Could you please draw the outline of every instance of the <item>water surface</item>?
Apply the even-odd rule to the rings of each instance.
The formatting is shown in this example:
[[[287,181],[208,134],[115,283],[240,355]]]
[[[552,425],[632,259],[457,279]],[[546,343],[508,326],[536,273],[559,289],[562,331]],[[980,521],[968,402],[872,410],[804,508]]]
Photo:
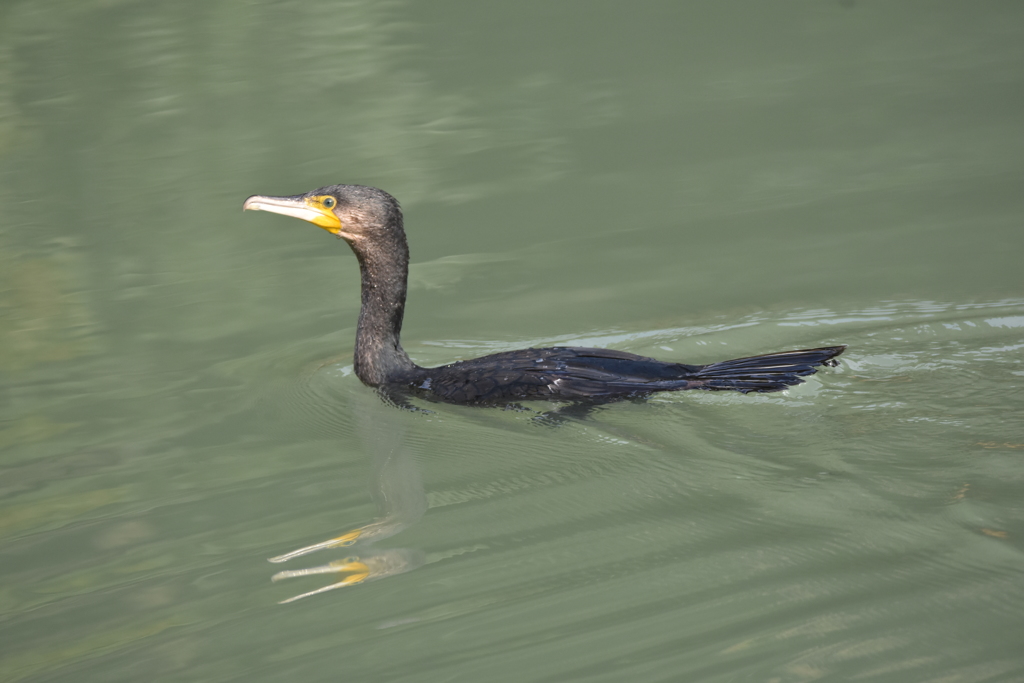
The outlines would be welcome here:
[[[367,2],[78,2],[7,2],[0,14],[0,680],[18,681],[255,680],[506,681],[1011,681],[1024,679],[1024,509],[1021,502],[1024,396],[1024,135],[1024,10],[1016,4],[801,2],[778,4]],[[404,345],[425,366],[525,345],[592,344],[692,363],[845,342],[843,363],[780,395],[685,392],[601,407],[585,418],[559,418],[544,404],[522,411],[439,406],[417,414],[385,406],[350,373],[359,276],[348,247],[305,223],[239,210],[249,193],[292,194],[339,181],[381,186],[403,201],[414,263]],[[350,543],[270,564],[266,560],[339,536]],[[270,578],[347,559],[344,572]],[[350,584],[281,605],[287,599],[347,580]]]

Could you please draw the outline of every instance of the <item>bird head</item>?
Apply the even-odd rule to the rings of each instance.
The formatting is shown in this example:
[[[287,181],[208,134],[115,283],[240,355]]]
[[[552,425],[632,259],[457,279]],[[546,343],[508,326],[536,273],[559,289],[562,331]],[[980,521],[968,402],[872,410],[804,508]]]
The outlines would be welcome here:
[[[243,210],[255,210],[266,211],[294,217],[310,222],[354,245],[367,239],[382,238],[388,233],[404,234],[402,228],[402,215],[397,200],[388,193],[376,188],[357,185],[333,185],[298,195],[288,196],[274,196],[252,195],[244,201]]]

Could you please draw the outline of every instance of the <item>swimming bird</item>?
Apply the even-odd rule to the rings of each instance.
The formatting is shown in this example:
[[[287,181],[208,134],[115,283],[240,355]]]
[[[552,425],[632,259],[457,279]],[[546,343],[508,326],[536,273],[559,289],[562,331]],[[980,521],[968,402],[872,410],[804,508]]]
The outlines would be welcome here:
[[[735,390],[743,393],[780,391],[801,383],[820,366],[837,366],[836,358],[847,347],[840,345],[767,354],[700,365],[663,361],[617,350],[573,347],[533,348],[497,353],[429,369],[415,364],[401,346],[400,340],[407,290],[409,251],[399,202],[382,189],[358,185],[332,185],[294,196],[249,196],[242,209],[267,211],[307,220],[348,243],[358,260],[361,274],[361,307],[357,327],[353,371],[365,385],[377,388],[389,396],[396,392],[448,403],[494,405],[535,399],[580,402],[602,402],[666,391],[693,390]]]

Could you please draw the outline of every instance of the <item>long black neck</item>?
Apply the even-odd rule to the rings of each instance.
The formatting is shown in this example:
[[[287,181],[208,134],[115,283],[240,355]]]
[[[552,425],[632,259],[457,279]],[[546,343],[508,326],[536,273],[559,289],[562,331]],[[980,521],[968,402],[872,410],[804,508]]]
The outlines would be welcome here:
[[[420,368],[413,363],[400,345],[400,336],[406,299],[409,253],[404,234],[399,224],[398,230],[371,240],[362,240],[350,244],[359,261],[361,276],[361,307],[357,330],[354,364],[356,375],[367,385],[378,386],[410,379]]]

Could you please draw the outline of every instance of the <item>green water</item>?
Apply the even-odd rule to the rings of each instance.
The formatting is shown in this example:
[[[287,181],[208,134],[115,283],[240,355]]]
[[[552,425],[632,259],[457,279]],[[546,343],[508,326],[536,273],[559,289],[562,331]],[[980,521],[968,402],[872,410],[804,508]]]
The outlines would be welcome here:
[[[0,674],[1,681],[941,681],[1024,681],[1024,5],[1015,2],[559,3],[82,0],[48,3],[9,0],[0,6]],[[537,413],[440,406],[415,414],[385,406],[350,373],[359,273],[347,246],[314,227],[280,216],[240,212],[248,194],[294,194],[338,181],[382,186],[403,201],[414,263],[403,345],[424,366],[526,345],[597,345],[693,363],[834,343],[849,344],[841,364],[780,395],[686,392],[602,407],[585,419],[537,419]],[[267,559],[357,530],[356,543],[268,564]],[[349,571],[270,579],[349,558]],[[346,579],[354,584],[277,604]]]

